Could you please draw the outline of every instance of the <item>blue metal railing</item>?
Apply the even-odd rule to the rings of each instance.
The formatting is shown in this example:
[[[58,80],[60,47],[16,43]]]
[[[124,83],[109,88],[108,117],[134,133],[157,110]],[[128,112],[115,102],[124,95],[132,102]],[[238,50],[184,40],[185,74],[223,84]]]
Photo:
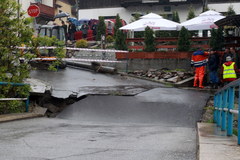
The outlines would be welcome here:
[[[233,134],[233,128],[234,116],[237,116],[238,118],[238,141],[238,145],[240,145],[240,114],[239,116],[240,110],[240,79],[236,80],[237,81],[232,82],[225,86],[221,89],[216,92],[214,96],[214,121],[217,125],[219,128],[220,126],[222,131],[227,131],[227,136],[232,136]],[[237,106],[237,107],[234,106],[238,105]]]
[[[25,111],[28,112],[29,108],[29,97],[25,98],[0,98],[0,101],[5,101],[16,100],[20,100],[25,101],[25,107],[26,107]],[[5,82],[0,82],[0,85],[6,85],[19,86],[23,86],[28,85],[30,84],[19,83]]]

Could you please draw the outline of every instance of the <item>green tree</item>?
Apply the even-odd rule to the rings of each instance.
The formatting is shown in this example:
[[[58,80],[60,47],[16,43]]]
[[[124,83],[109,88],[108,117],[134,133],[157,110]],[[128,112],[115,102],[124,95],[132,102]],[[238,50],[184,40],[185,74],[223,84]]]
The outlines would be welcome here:
[[[189,8],[188,17],[187,15],[187,20],[189,20],[197,16],[195,16],[194,8],[191,6]]]
[[[234,10],[232,5],[231,4],[228,8],[228,10],[226,14],[226,16],[236,15],[236,12]]]
[[[179,33],[178,42],[178,51],[189,51],[190,49],[190,43],[191,45],[189,38],[190,38],[190,34],[188,30],[184,27],[182,27]]]
[[[177,11],[174,11],[173,14],[172,20],[175,22],[180,23],[180,20],[179,15]],[[171,31],[173,32],[169,32],[169,33],[171,36],[172,37],[178,37],[179,31]]]
[[[155,50],[155,40],[154,35],[153,37],[154,32],[150,27],[146,27],[145,29],[144,36],[145,37],[144,42],[145,46],[144,47],[144,51],[149,52],[154,52]]]
[[[133,22],[139,20],[141,16],[141,14],[137,13],[135,13],[132,18],[130,22]]]
[[[179,15],[177,11],[175,11],[172,13],[173,17],[172,20],[175,22],[180,23],[180,20]]]
[[[101,39],[101,35],[106,35],[106,25],[104,21],[104,17],[99,17],[99,22],[97,30],[97,38],[96,38],[99,42]]]
[[[114,45],[115,49],[122,50],[127,50],[127,46],[125,40],[126,42],[126,34],[122,31],[118,29],[123,26],[122,25],[122,24],[119,14],[117,14],[115,27],[114,28],[115,37],[115,41]]]
[[[119,30],[118,29],[116,33],[115,44],[114,45],[115,49],[122,50],[127,50],[126,39],[126,35],[123,31]]]
[[[20,6],[16,2],[15,0],[0,0],[0,20],[1,18],[0,25],[0,81],[3,82],[24,83],[23,82],[25,78],[29,77],[30,67],[28,63],[27,63],[32,56],[29,52],[24,53],[20,50],[15,47],[23,45],[31,47],[32,46],[31,42],[33,33],[33,31],[29,26],[32,21],[31,18],[26,18],[23,16],[24,14],[21,10]],[[22,86],[0,85],[0,98],[25,97],[29,96],[29,92],[30,86]],[[0,102],[0,113],[19,112],[24,110],[24,106],[21,101],[10,101],[6,102]],[[19,61],[20,57],[25,59],[25,61]]]
[[[204,7],[203,6],[203,11],[201,12],[205,12],[209,10],[210,10],[207,5]]]
[[[222,49],[224,46],[224,41],[223,30],[221,27],[217,29],[212,29],[211,32],[211,36],[209,44],[212,49],[215,50],[220,50],[218,51],[222,50]]]
[[[114,33],[118,32],[116,31],[120,29],[119,28],[123,27],[122,26],[122,22],[119,15],[118,13],[115,20]],[[113,36],[116,37],[116,34]]]

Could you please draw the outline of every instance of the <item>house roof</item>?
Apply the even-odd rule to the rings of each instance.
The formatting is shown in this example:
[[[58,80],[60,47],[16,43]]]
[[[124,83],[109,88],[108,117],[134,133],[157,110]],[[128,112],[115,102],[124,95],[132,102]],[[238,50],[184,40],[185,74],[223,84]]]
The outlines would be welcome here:
[[[75,5],[76,4],[76,0],[58,0],[68,4]]]
[[[227,26],[233,26],[240,27],[240,14],[236,15],[228,16],[215,22],[216,25],[220,27]]]

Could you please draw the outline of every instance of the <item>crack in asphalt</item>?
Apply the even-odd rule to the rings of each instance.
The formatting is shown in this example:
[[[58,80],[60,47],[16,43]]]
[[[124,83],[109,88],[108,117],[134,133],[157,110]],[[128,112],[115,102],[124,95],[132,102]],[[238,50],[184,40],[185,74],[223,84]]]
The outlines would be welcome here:
[[[111,149],[103,149],[105,150],[101,150],[93,152],[86,153],[78,154],[71,155],[62,157],[58,157],[50,159],[51,160],[56,160],[68,158],[73,157],[83,156],[88,155],[96,154],[106,152],[110,150]]]

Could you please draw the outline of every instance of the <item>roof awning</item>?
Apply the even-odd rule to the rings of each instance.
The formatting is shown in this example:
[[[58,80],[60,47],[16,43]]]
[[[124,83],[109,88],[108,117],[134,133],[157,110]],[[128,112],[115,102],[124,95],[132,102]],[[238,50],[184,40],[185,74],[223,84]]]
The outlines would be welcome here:
[[[233,26],[240,27],[240,14],[236,15],[228,16],[215,22],[215,24],[219,27],[229,26]]]

